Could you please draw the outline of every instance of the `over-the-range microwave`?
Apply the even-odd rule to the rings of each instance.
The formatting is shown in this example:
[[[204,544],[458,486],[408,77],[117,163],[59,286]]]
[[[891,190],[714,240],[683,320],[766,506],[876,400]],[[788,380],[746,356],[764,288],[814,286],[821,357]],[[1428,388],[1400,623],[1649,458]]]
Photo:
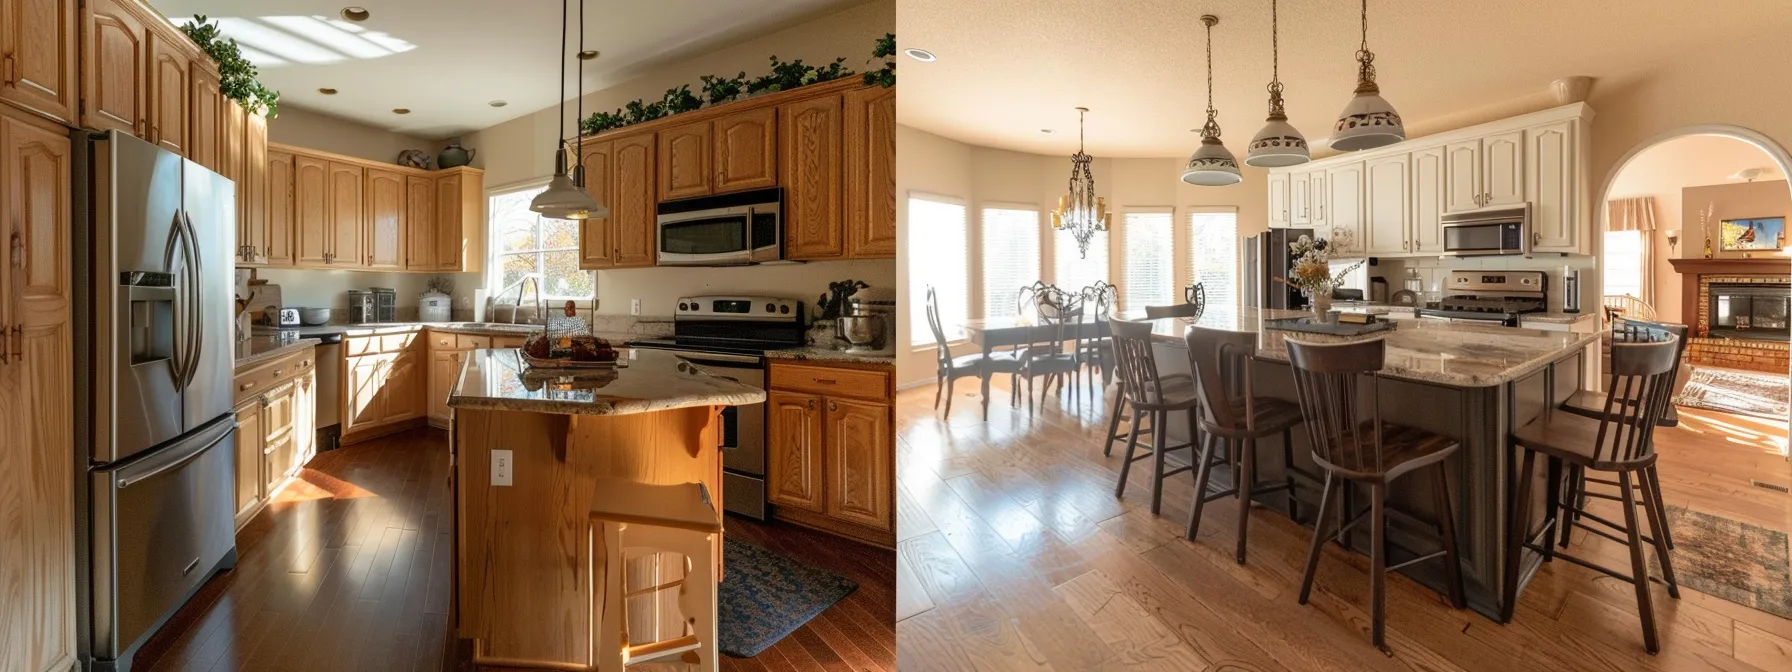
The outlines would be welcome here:
[[[728,266],[778,262],[783,259],[782,206],[782,188],[769,188],[756,190],[662,202],[657,206],[658,266]]]
[[[1444,214],[1441,219],[1443,256],[1472,256],[1517,255],[1530,256],[1533,242],[1531,232],[1531,204],[1525,203],[1520,205],[1486,208],[1465,212]]]

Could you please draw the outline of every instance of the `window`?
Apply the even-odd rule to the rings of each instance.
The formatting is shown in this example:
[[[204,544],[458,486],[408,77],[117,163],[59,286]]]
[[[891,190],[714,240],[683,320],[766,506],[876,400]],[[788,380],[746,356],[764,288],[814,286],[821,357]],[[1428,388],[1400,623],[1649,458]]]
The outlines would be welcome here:
[[[968,318],[969,289],[967,220],[966,207],[957,200],[944,197],[911,195],[908,202],[907,226],[910,249],[925,252],[906,255],[909,263],[910,344],[917,347],[933,344],[934,340],[926,319],[926,292],[930,285],[936,290],[942,324],[950,338]]]
[[[1108,247],[1110,232],[1098,232],[1090,240],[1086,256],[1079,256],[1078,242],[1068,229],[1058,229],[1055,235],[1054,284],[1062,289],[1075,293],[1099,280],[1107,283],[1110,277]]]
[[[1604,246],[1603,295],[1628,295],[1643,299],[1642,285],[1644,274],[1642,265],[1644,256],[1642,231],[1607,231],[1604,235]]]
[[[1194,212],[1189,215],[1189,276],[1192,282],[1203,284],[1208,312],[1219,311],[1221,315],[1229,315],[1236,308],[1238,300],[1238,269],[1237,262],[1238,244],[1236,211]]]
[[[1040,280],[1040,235],[1039,212],[1031,208],[992,207],[983,208],[981,234],[983,314],[986,318],[1017,315],[1019,290]]]
[[[1125,212],[1122,228],[1125,250],[1123,273],[1123,280],[1120,284],[1121,308],[1128,311],[1140,311],[1146,306],[1163,306],[1181,302],[1175,291],[1173,273],[1173,214],[1169,208],[1156,209],[1142,209]]]
[[[488,199],[490,241],[500,276],[495,290],[502,290],[531,273],[541,275],[541,289],[544,299],[589,299],[595,296],[595,273],[579,268],[580,225],[577,221],[544,218],[528,209],[532,199],[547,188],[543,186],[493,194]]]

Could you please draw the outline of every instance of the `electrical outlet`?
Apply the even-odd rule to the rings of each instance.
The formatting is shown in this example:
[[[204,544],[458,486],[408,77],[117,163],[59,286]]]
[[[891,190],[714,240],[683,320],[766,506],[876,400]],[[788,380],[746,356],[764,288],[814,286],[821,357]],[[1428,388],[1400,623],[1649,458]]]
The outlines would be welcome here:
[[[637,316],[641,315],[642,305],[641,299],[637,298],[631,300],[631,316]]]
[[[513,486],[513,463],[511,450],[492,450],[491,455],[492,462],[491,466],[492,486]]]

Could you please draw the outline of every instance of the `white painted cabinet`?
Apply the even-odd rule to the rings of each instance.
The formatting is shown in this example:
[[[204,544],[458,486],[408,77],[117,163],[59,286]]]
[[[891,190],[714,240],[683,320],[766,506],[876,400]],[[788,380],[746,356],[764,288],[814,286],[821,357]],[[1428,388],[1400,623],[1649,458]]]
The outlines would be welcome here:
[[[1524,143],[1525,134],[1523,129],[1485,136],[1481,141],[1482,155],[1482,188],[1488,207],[1521,204],[1526,201]]]
[[[1441,221],[1446,193],[1446,147],[1432,147],[1411,152],[1411,237],[1411,252],[1418,255],[1442,254],[1442,234]]]
[[[1579,250],[1579,230],[1584,222],[1581,191],[1576,169],[1578,149],[1573,121],[1565,121],[1531,128],[1524,131],[1527,165],[1525,171],[1525,189],[1532,203],[1533,251],[1574,253]]]
[[[1475,138],[1445,145],[1445,212],[1452,213],[1473,210],[1481,206],[1476,202],[1482,193],[1481,182],[1481,139]]]
[[[1315,223],[1317,234],[1332,241],[1334,256],[1362,254],[1364,199],[1365,187],[1364,164],[1360,161],[1329,168],[1324,175],[1325,185],[1324,196],[1325,212],[1328,216],[1322,228]]]
[[[1290,226],[1290,187],[1291,175],[1287,173],[1273,173],[1268,177],[1269,204],[1268,227],[1273,228],[1286,228]]]
[[[1365,168],[1367,187],[1362,249],[1370,256],[1395,256],[1411,251],[1411,170],[1411,154],[1396,154],[1366,161]]]

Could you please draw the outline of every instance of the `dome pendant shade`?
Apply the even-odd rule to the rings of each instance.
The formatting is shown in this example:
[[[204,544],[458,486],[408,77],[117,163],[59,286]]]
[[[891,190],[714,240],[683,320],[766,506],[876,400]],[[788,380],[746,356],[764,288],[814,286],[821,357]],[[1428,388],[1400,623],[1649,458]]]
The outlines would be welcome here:
[[[1330,148],[1341,151],[1358,151],[1387,146],[1403,141],[1406,136],[1402,119],[1389,103],[1379,95],[1379,91],[1373,81],[1360,82],[1355,95],[1338,119],[1330,143]]]
[[[1285,167],[1309,162],[1311,158],[1308,144],[1304,137],[1282,115],[1272,115],[1263,129],[1250,141],[1244,163],[1255,167]]]
[[[544,217],[556,219],[582,220],[592,217],[606,217],[610,214],[607,208],[595,202],[569,175],[566,168],[565,150],[561,148],[556,155],[556,171],[546,190],[537,195],[530,203],[530,210]]]
[[[1237,160],[1216,135],[1204,138],[1201,145],[1190,157],[1181,178],[1186,183],[1198,186],[1226,186],[1239,183],[1242,178]]]

